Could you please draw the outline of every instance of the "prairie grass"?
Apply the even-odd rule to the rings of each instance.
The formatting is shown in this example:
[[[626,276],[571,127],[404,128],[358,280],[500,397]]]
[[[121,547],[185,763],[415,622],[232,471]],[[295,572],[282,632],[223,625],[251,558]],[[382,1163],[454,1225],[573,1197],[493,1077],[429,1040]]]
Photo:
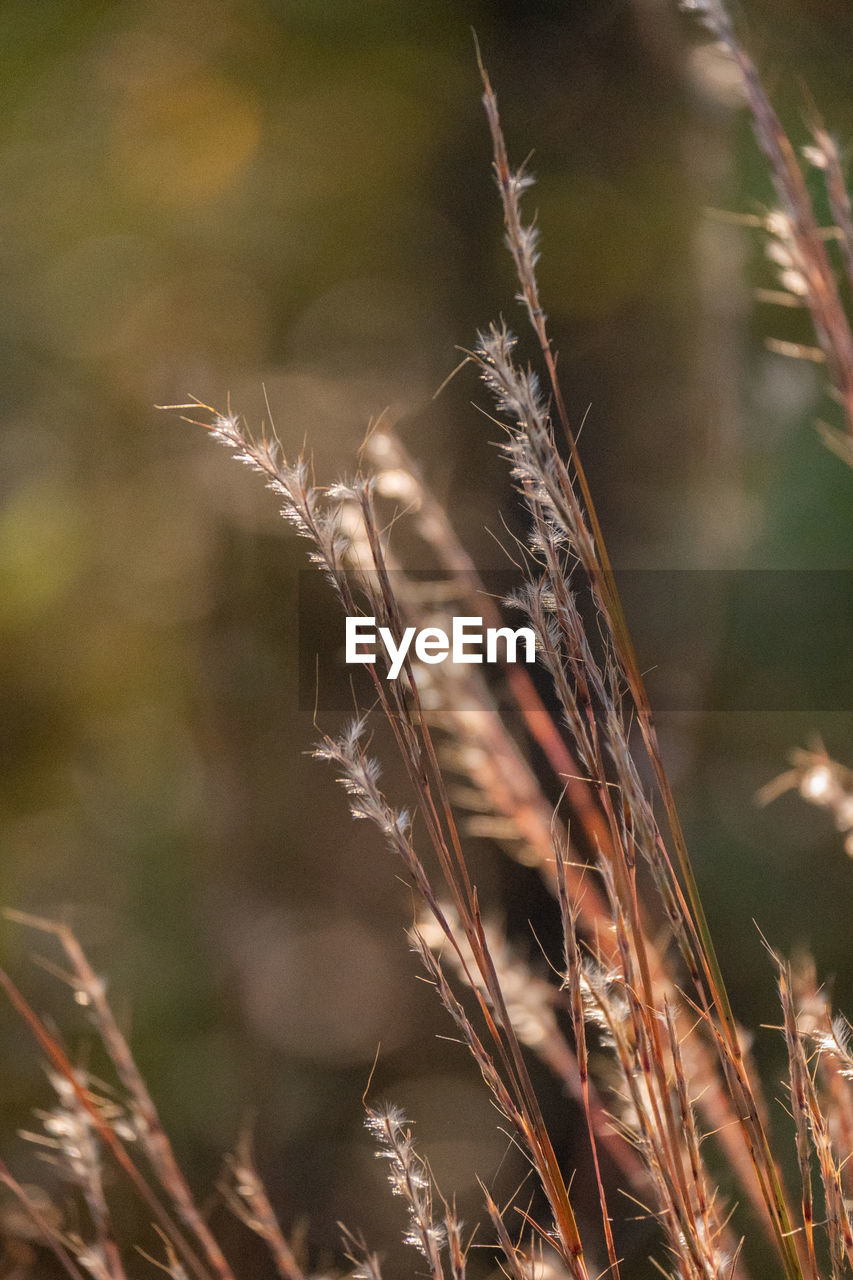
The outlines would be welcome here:
[[[483,380],[530,538],[513,551],[524,567],[525,585],[503,604],[529,621],[550,686],[544,698],[522,666],[505,669],[505,686],[544,766],[536,770],[476,667],[419,667],[407,655],[398,681],[371,665],[372,705],[339,735],[322,734],[313,754],[334,769],[354,816],[377,826],[397,872],[411,883],[417,903],[411,945],[458,1039],[471,1055],[506,1132],[529,1166],[530,1180],[508,1204],[483,1185],[483,1219],[477,1239],[491,1265],[516,1280],[633,1276],[625,1254],[625,1226],[639,1214],[656,1222],[655,1268],[684,1280],[748,1277],[747,1255],[770,1258],[761,1272],[801,1280],[843,1276],[853,1265],[850,1156],[853,1152],[853,1055],[847,1023],[835,1017],[811,964],[767,953],[777,975],[797,1181],[786,1186],[771,1112],[727,992],[574,430],[567,414],[537,277],[538,235],[522,204],[533,178],[510,164],[495,93],[480,64],[495,173],[523,319],[532,336],[538,371],[522,359],[517,337],[502,320],[485,326],[466,355]],[[76,1063],[7,974],[0,983],[48,1063],[55,1101],[29,1137],[58,1164],[79,1202],[78,1226],[0,1163],[0,1180],[19,1205],[31,1240],[49,1249],[67,1275],[119,1280],[154,1266],[177,1280],[232,1280],[242,1269],[227,1257],[178,1163],[167,1132],[99,979],[67,926],[10,912],[12,920],[53,937],[62,958],[50,965],[88,1014],[116,1077],[107,1085]],[[195,403],[177,407],[198,414],[213,437],[264,478],[348,614],[372,616],[395,637],[464,609],[496,623],[503,617],[414,460],[381,421],[370,430],[353,479],[320,488],[305,458],[289,461],[274,434],[253,435],[238,416]],[[844,271],[853,263],[853,228],[836,147],[818,122],[805,158],[824,176],[835,227],[820,228],[797,157],[722,7],[713,0],[689,0],[693,9],[740,68],[752,117],[782,206],[761,217],[785,299],[803,302],[813,317],[816,346],[793,354],[823,360],[848,429],[853,430],[853,340],[827,244],[837,242]],[[367,1091],[366,1125],[403,1207],[413,1275],[466,1280],[473,1236],[415,1143],[411,1121],[394,1105],[377,1103]],[[538,870],[553,896],[561,943],[548,957],[551,977],[534,971],[485,916],[465,851],[468,831],[490,834],[512,858]],[[219,1198],[266,1247],[276,1275],[292,1280],[314,1273],[282,1229],[244,1137],[224,1166]],[[536,1085],[540,1068],[552,1073],[585,1117],[599,1221],[580,1227],[568,1165]],[[818,752],[801,753],[764,799],[790,785],[830,811],[847,839],[852,825],[850,774]],[[114,1224],[107,1167],[115,1166],[142,1201],[153,1231],[140,1259]],[[370,721],[383,716],[408,783],[403,801],[385,792]],[[390,534],[404,521],[438,566],[431,582],[413,573]],[[380,1280],[382,1261],[360,1234],[345,1228],[343,1250],[359,1280]],[[824,428],[827,443],[850,461],[850,430]],[[766,1252],[743,1249],[752,1236],[766,1242]]]

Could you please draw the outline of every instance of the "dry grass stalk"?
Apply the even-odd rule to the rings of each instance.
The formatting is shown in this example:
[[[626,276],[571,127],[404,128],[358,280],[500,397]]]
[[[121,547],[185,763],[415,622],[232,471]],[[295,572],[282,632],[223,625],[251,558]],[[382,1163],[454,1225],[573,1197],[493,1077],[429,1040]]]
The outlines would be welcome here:
[[[705,1161],[705,1142],[718,1127],[718,1143],[774,1242],[778,1269],[790,1280],[819,1280],[827,1261],[834,1278],[853,1260],[853,1239],[847,1205],[853,1114],[849,1085],[853,1065],[845,1026],[833,1020],[812,976],[778,966],[800,1187],[792,1198],[781,1181],[762,1099],[728,998],[658,743],[655,725],[561,389],[536,275],[537,231],[521,210],[530,175],[510,167],[494,91],[481,65],[497,183],[522,306],[544,368],[547,392],[519,358],[516,338],[503,323],[485,328],[471,354],[506,429],[504,449],[529,526],[526,585],[508,602],[528,615],[560,718],[559,726],[520,667],[505,673],[519,712],[565,791],[556,815],[484,681],[470,673],[426,673],[406,656],[399,680],[386,680],[376,665],[368,670],[408,779],[409,804],[401,808],[384,790],[364,717],[318,744],[315,754],[334,766],[354,817],[372,821],[412,882],[423,910],[412,936],[420,961],[538,1182],[550,1217],[542,1222],[516,1204],[501,1209],[485,1190],[499,1261],[512,1280],[533,1280],[549,1271],[572,1280],[592,1280],[600,1253],[611,1276],[625,1274],[612,1199],[599,1156],[606,1149],[662,1229],[672,1275],[684,1280],[725,1280],[746,1275],[737,1234]],[[371,615],[396,638],[450,605],[476,600],[479,613],[498,618],[447,518],[398,442],[385,430],[373,432],[364,452],[370,470],[329,489],[317,488],[303,459],[290,463],[275,438],[253,438],[239,418],[193,402],[213,436],[264,477],[350,615]],[[51,1063],[61,1108],[46,1116],[48,1139],[82,1190],[93,1238],[85,1241],[57,1232],[30,1203],[30,1215],[70,1275],[124,1280],[124,1258],[115,1238],[100,1171],[101,1156],[110,1155],[142,1198],[162,1238],[166,1272],[177,1280],[232,1280],[232,1270],[175,1160],[167,1135],[98,979],[70,930],[35,917],[16,918],[56,937],[70,971],[60,973],[88,1009],[121,1086],[119,1104],[105,1106],[6,974],[0,982]],[[853,422],[853,341],[796,156],[717,0],[691,2],[743,71],[751,110],[785,210],[771,228],[788,257],[783,284],[806,301],[845,410]],[[543,874],[555,892],[563,929],[563,955],[552,958],[562,989],[531,973],[485,922],[466,859],[460,810]],[[441,1199],[403,1116],[393,1107],[368,1107],[368,1123],[408,1213],[407,1236],[435,1280],[466,1280],[468,1250],[456,1212]],[[527,1062],[531,1050],[551,1065],[587,1118],[601,1230],[587,1247]],[[226,1204],[266,1245],[281,1280],[306,1280],[243,1141],[220,1188]],[[442,569],[441,581],[425,589],[392,554],[382,505],[402,501]],[[823,170],[839,236],[848,237],[850,216],[837,155],[817,126],[810,161]],[[796,758],[792,784],[808,791],[820,775],[830,787],[815,798],[837,813],[850,789],[832,761]],[[345,1246],[359,1280],[382,1280],[379,1261],[357,1236],[345,1231]],[[607,1055],[613,1075],[599,1082],[591,1076],[591,1043]],[[813,1164],[819,1170],[826,1222],[814,1212]],[[654,776],[655,797],[641,779],[636,738]],[[584,625],[581,596],[596,607],[597,633]],[[26,1192],[0,1169],[0,1180],[26,1204]],[[523,1220],[518,1239],[506,1222],[510,1208]],[[430,871],[420,849],[425,839],[439,871]],[[146,1155],[153,1182],[137,1166],[135,1152]],[[654,885],[656,902],[641,900],[644,880]],[[466,779],[461,796],[447,773]]]
[[[831,759],[822,747],[818,746],[810,750],[795,749],[790,756],[792,768],[774,779],[760,790],[757,797],[761,803],[769,803],[785,792],[794,789],[809,803],[829,811],[833,816],[837,829],[845,836],[844,849],[853,858],[853,771]]]
[[[83,1280],[83,1274],[74,1261],[72,1253],[66,1244],[55,1220],[52,1203],[46,1213],[45,1207],[33,1193],[33,1189],[22,1186],[12,1174],[4,1162],[0,1159],[0,1182],[14,1197],[32,1228],[30,1235],[34,1240],[44,1244],[50,1249],[62,1269],[74,1280]]]
[[[179,1217],[197,1239],[213,1272],[221,1280],[233,1280],[229,1265],[196,1205],[189,1187],[178,1165],[156,1107],[108,1003],[103,982],[93,971],[73,932],[65,926],[19,912],[7,912],[7,918],[54,936],[59,943],[70,966],[67,981],[74,991],[76,1000],[89,1009],[94,1024],[128,1097],[133,1121],[133,1132],[145,1152],[159,1182],[175,1207]]]
[[[411,1131],[405,1118],[396,1107],[367,1107],[366,1125],[378,1144],[377,1156],[388,1161],[388,1177],[394,1195],[401,1196],[407,1203],[410,1221],[405,1240],[416,1248],[427,1262],[432,1280],[446,1280],[442,1254],[445,1245],[452,1239],[451,1256],[454,1260],[454,1273],[458,1268],[464,1276],[464,1258],[458,1225],[454,1220],[450,1231],[447,1223],[435,1217],[432,1179],[427,1164],[415,1151]]]
[[[853,334],[826,245],[831,239],[839,242],[848,278],[853,278],[853,220],[838,148],[812,108],[811,144],[803,148],[803,158],[823,175],[834,226],[822,229],[797,154],[764,88],[754,62],[739,41],[732,22],[721,0],[681,0],[682,7],[699,18],[740,69],[756,137],[764,155],[781,207],[757,221],[768,234],[768,255],[779,270],[781,293],[765,296],[784,305],[805,304],[811,315],[818,344],[817,349],[771,341],[768,345],[783,354],[826,362],[834,394],[844,412],[845,432],[821,423],[821,433],[829,447],[853,464]]]
[[[834,1150],[842,1157],[841,1170],[848,1198],[853,1194],[853,1170],[847,1156],[853,1149],[853,1058],[850,1048],[851,1034],[849,1023],[842,1015],[834,1017],[827,993],[818,985],[814,962],[809,955],[800,954],[791,966],[788,980],[796,1010],[797,1027],[804,1040],[812,1047],[816,1063],[813,1078],[823,1112],[827,1118]]]
[[[264,1241],[281,1280],[306,1280],[304,1272],[290,1243],[285,1236],[269,1198],[264,1184],[255,1167],[250,1136],[245,1133],[238,1144],[235,1155],[225,1158],[229,1176],[220,1180],[219,1189],[225,1202],[235,1216]]]
[[[604,951],[613,948],[606,897],[581,865],[554,852],[566,848],[566,830],[544,796],[540,780],[533,774],[506,727],[481,675],[471,668],[417,668],[425,714],[443,732],[442,764],[467,778],[469,788],[452,792],[454,802],[478,815],[465,829],[497,839],[514,859],[539,867],[548,886],[556,893],[559,873],[567,882],[585,933]],[[436,583],[412,581],[394,558],[394,586],[405,625],[423,626],[435,619],[431,611],[455,606],[481,612],[490,624],[500,624],[501,616],[447,518],[405,450],[389,431],[377,428],[369,434],[363,453],[374,469],[371,473],[378,494],[400,499],[424,542],[451,579],[451,592],[445,577]],[[554,769],[557,782],[562,785],[574,833],[579,831],[586,856],[613,859],[611,832],[590,782],[583,778],[565,748],[558,755],[548,747],[560,735],[522,667],[506,667],[510,689],[528,727]],[[769,1221],[746,1149],[738,1135],[731,1100],[720,1081],[711,1047],[694,1036],[689,1049],[691,1084],[709,1131],[717,1134],[729,1164],[763,1221]],[[640,903],[648,958],[659,1000],[674,1003],[679,1021],[689,1026],[694,1017],[683,1007],[665,957],[659,954]],[[568,1061],[552,1036],[538,1049],[574,1093],[578,1064]],[[369,566],[364,527],[358,515],[347,511],[344,523],[354,546],[350,556],[354,565]],[[680,922],[679,910],[663,877],[658,883],[676,937]],[[559,679],[560,659],[552,654],[552,668]],[[535,716],[528,715],[532,697]]]
[[[845,1263],[853,1262],[853,1235],[843,1188],[841,1165],[835,1153],[828,1123],[811,1076],[792,998],[792,980],[789,966],[780,961],[779,985],[791,1073],[791,1100],[797,1131],[797,1143],[803,1193],[803,1213],[811,1275],[818,1276],[818,1268],[814,1251],[809,1138],[817,1158],[823,1187],[826,1222],[830,1245],[833,1280],[845,1270]]]

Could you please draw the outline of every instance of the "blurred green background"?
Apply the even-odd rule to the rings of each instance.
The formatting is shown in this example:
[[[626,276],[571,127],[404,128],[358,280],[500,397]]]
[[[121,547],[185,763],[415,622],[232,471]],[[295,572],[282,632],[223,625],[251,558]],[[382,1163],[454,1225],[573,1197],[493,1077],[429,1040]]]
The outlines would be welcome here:
[[[247,1116],[256,1115],[258,1159],[286,1226],[303,1229],[316,1266],[334,1258],[340,1217],[400,1265],[399,1216],[361,1127],[360,1097],[380,1041],[376,1088],[410,1110],[443,1189],[476,1217],[475,1173],[491,1177],[507,1148],[463,1053],[434,1038],[446,1028],[407,951],[410,899],[370,832],[351,825],[328,775],[303,756],[315,733],[297,704],[294,590],[304,553],[276,518],[275,501],[192,428],[153,408],[195,396],[262,421],[265,389],[281,438],[292,452],[308,439],[323,479],[349,469],[367,421],[385,408],[443,496],[480,564],[503,566],[491,536],[512,499],[474,377],[466,372],[431,399],[478,328],[502,313],[516,323],[469,28],[475,27],[501,103],[512,156],[532,158],[543,246],[541,280],[572,418],[590,411],[582,444],[616,564],[625,568],[850,568],[851,472],[821,446],[812,423],[835,412],[814,369],[767,352],[765,336],[811,339],[804,318],[753,303],[752,288],[774,283],[758,240],[707,210],[753,211],[772,196],[728,67],[666,0],[565,0],[539,4],[380,0],[70,2],[6,0],[0,6],[0,251],[2,255],[0,500],[0,903],[72,919],[109,986],[193,1181],[208,1187]],[[827,818],[789,798],[761,812],[752,796],[813,733],[851,761],[850,689],[839,687],[838,710],[664,714],[667,750],[738,1014],[750,1027],[776,1020],[772,975],[751,918],[779,948],[809,944],[846,1010],[853,1013],[853,959],[849,923],[853,870]],[[744,0],[742,29],[798,142],[807,86],[841,142],[853,140],[853,17],[845,0]],[[49,1094],[27,1037],[9,1010],[0,1013],[3,1148],[23,1178],[41,1176],[14,1131]],[[702,644],[682,672],[700,708],[749,649],[749,614],[723,591]],[[28,963],[34,940],[4,924],[0,952],[39,1006],[53,1011],[77,1056],[85,1055],[86,1023],[53,981]],[[548,908],[533,882],[482,841],[474,852],[487,898],[517,921]],[[755,1049],[773,1088],[781,1058],[773,1032],[760,1032]],[[230,1248],[258,1261],[244,1234],[222,1225]],[[558,1118],[570,1165],[573,1118]],[[511,1191],[520,1166],[508,1159],[502,1177]]]

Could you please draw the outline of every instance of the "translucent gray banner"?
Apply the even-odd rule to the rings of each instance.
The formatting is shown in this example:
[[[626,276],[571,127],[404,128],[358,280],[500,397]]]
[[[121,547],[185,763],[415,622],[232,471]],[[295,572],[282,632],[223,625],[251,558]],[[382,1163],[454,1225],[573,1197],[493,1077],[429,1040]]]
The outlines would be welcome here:
[[[629,570],[616,572],[617,582],[653,706],[659,711],[755,711],[820,712],[853,710],[853,570],[761,570],[739,571],[673,570]],[[306,570],[299,577],[299,708],[343,710],[353,707],[353,693],[371,699],[371,684],[366,667],[345,663],[345,617],[333,592],[320,571]],[[447,625],[452,615],[483,615],[486,625],[498,625],[488,614],[490,607],[517,589],[521,578],[513,571],[487,571],[467,583],[436,582],[434,574],[409,574],[396,585],[417,595],[423,624]],[[528,621],[520,611],[503,609],[501,625],[518,628]],[[578,591],[589,635],[598,635],[594,611]],[[483,665],[476,668],[494,687],[501,685],[501,668]],[[546,694],[547,675],[538,664],[526,668]]]

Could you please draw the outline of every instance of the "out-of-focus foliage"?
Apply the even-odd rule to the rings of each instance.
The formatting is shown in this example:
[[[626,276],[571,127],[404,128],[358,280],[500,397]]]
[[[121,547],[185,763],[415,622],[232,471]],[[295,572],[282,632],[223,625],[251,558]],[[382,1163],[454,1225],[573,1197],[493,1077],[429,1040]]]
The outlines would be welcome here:
[[[750,284],[768,283],[757,242],[704,209],[752,210],[770,191],[727,69],[663,0],[525,4],[200,0],[99,3],[9,0],[0,9],[0,251],[2,255],[0,497],[0,901],[51,915],[68,909],[126,1005],[140,1059],[195,1177],[211,1178],[247,1111],[261,1112],[259,1159],[287,1223],[305,1218],[313,1248],[335,1247],[334,1219],[375,1225],[386,1206],[357,1105],[378,1043],[383,1045],[378,1081],[416,1117],[441,1186],[467,1195],[500,1164],[505,1147],[467,1065],[434,1040],[443,1023],[407,959],[408,899],[367,832],[352,830],[326,776],[301,757],[313,738],[311,717],[296,706],[295,588],[302,555],[248,480],[156,405],[196,395],[260,421],[271,411],[289,451],[309,438],[323,476],[347,469],[369,418],[387,409],[437,485],[481,564],[504,563],[490,536],[509,491],[465,373],[431,401],[477,326],[513,309],[469,27],[476,26],[517,160],[533,146],[543,244],[541,277],[572,417],[592,406],[582,440],[618,564],[628,567],[849,567],[850,474],[821,446],[811,423],[825,408],[816,371],[766,352],[762,338],[792,321],[750,301]],[[838,903],[852,871],[832,833],[792,800],[756,813],[751,795],[813,731],[842,759],[851,755],[842,693],[836,715],[674,714],[663,723],[713,921],[746,1023],[768,1021],[773,979],[754,981],[761,954],[751,915],[784,947],[804,936],[839,979],[837,1003],[853,1012],[853,955]],[[745,3],[746,32],[796,135],[801,74],[840,139],[853,139],[849,70],[853,26],[845,3]],[[43,1093],[20,1027],[2,1014],[5,1137]],[[481,879],[519,927],[540,902],[535,884],[508,871],[484,841]],[[689,678],[711,689],[733,660],[724,598]],[[6,963],[22,965],[29,942],[5,928]],[[372,1243],[394,1239],[393,1208]]]

